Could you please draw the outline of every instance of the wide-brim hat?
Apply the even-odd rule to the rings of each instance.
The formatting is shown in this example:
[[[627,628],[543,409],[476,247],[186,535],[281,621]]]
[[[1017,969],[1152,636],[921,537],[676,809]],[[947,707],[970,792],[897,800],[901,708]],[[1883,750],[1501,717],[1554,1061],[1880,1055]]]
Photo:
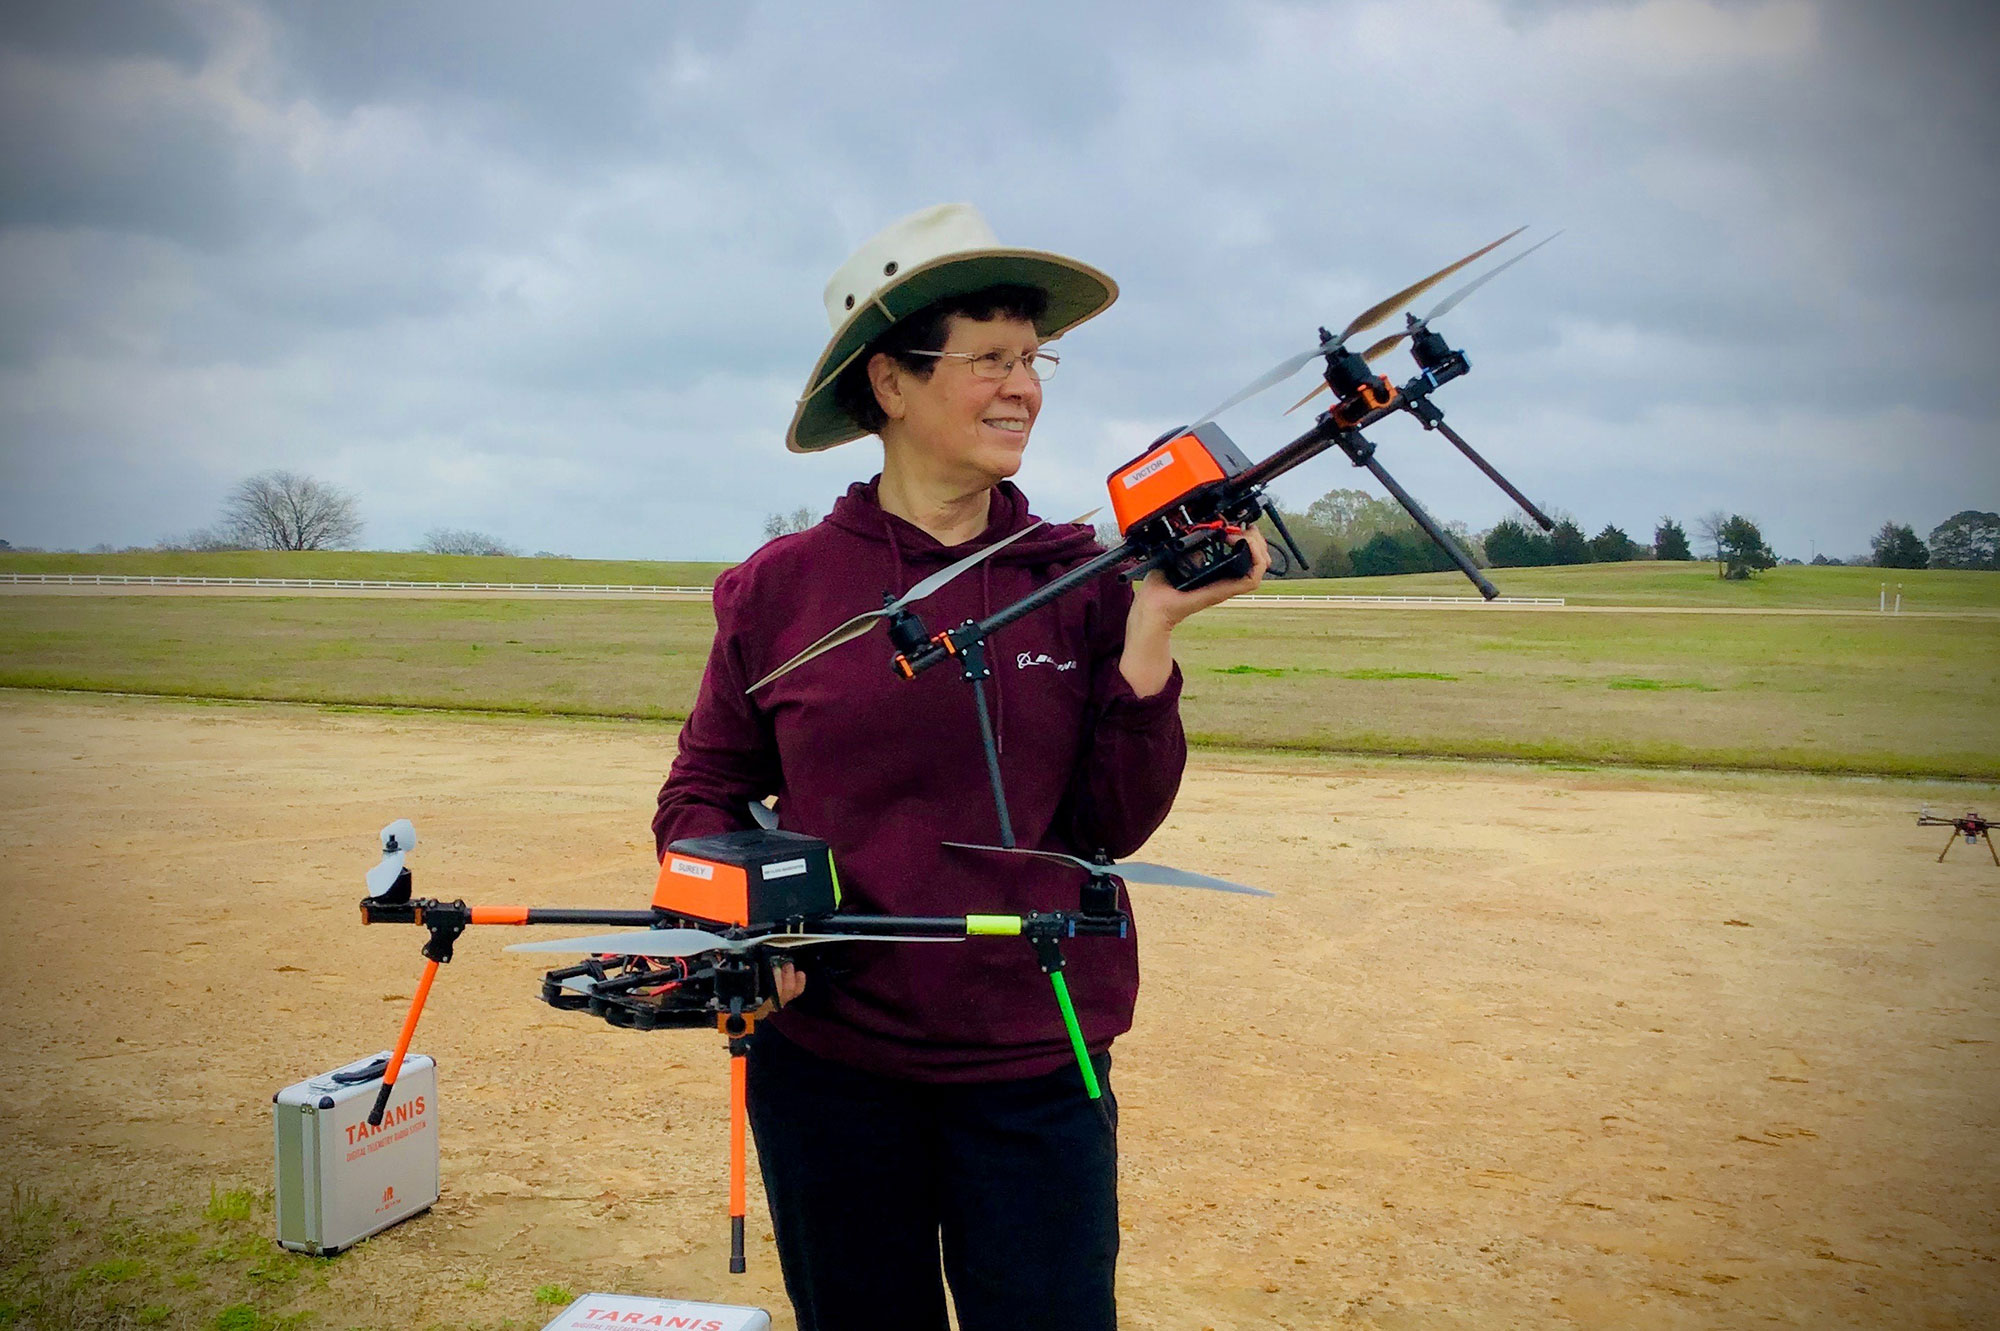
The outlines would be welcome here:
[[[981,215],[967,203],[932,207],[899,220],[863,244],[835,273],[824,294],[833,336],[813,368],[787,434],[788,450],[801,453],[823,450],[871,433],[838,404],[833,384],[850,364],[895,323],[938,301],[1000,285],[1021,285],[1038,289],[1047,295],[1047,308],[1035,325],[1041,339],[1053,338],[1105,310],[1117,297],[1118,287],[1107,275],[1082,262],[1049,252],[1004,247]]]

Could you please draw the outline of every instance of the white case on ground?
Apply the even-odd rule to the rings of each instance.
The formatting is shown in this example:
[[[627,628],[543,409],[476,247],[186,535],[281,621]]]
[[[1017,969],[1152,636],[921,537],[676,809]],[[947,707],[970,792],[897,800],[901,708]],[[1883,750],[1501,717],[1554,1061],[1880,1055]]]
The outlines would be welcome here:
[[[372,1128],[365,1122],[380,1089],[380,1071],[391,1055],[387,1051],[285,1088],[274,1097],[277,1240],[287,1249],[316,1254],[332,1254],[431,1206],[439,1196],[439,1155],[435,1064],[431,1058],[413,1053],[406,1057],[382,1124]]]
[[[768,1314],[759,1308],[593,1293],[577,1299],[542,1331],[594,1331],[598,1328],[615,1327],[643,1328],[649,1331],[768,1331],[772,1324]]]

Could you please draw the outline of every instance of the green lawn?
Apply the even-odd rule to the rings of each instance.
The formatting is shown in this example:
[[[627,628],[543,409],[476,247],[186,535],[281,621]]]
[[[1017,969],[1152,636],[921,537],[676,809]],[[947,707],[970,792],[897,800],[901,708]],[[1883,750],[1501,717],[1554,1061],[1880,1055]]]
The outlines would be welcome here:
[[[714,627],[707,604],[617,600],[373,599],[286,597],[80,597],[12,595],[0,598],[0,685],[96,689],[184,695],[678,719],[693,701]]]
[[[1741,608],[1875,610],[1881,585],[1888,582],[1891,602],[1901,584],[1904,610],[2000,610],[2000,572],[1956,570],[1890,570],[1862,567],[1780,566],[1749,580],[1731,582],[1718,578],[1713,563],[1642,561],[1581,566],[1489,569],[1487,575],[1505,597],[1564,597],[1570,604]],[[1288,580],[1266,584],[1265,591],[1292,594],[1478,596],[1477,590],[1460,574],[1453,572],[1366,578]]]
[[[719,562],[622,561],[515,557],[445,556],[406,552],[322,551],[139,552],[116,554],[21,553],[0,551],[0,573],[70,573],[156,576],[351,579],[433,582],[482,582],[705,586],[731,564]]]
[[[138,1212],[58,1187],[47,1195],[12,1179],[0,1187],[0,1326],[30,1331],[136,1331],[312,1331],[333,1326],[371,1331],[342,1315],[328,1321],[327,1310],[360,1307],[376,1302],[365,1290],[366,1260],[353,1252],[317,1258],[283,1250],[273,1239],[272,1195],[247,1188],[209,1189],[206,1202],[185,1179],[148,1197]],[[552,1310],[523,1284],[523,1273],[498,1271],[489,1286],[486,1263],[456,1264],[450,1279],[502,1315],[501,1321],[453,1322],[394,1317],[392,1326],[437,1331],[526,1331],[543,1325]]]
[[[1634,562],[1602,565],[1490,570],[1489,575],[1505,596],[1565,597],[1571,604],[1806,609],[1875,609],[1881,583],[1902,584],[1905,610],[1989,610],[2000,614],[2000,573],[1947,570],[1884,570],[1868,568],[1784,566],[1742,583],[1720,580],[1709,563]],[[643,585],[708,585],[730,564],[447,556],[391,552],[328,551],[305,552],[138,553],[101,555],[0,553],[0,574],[45,572],[191,576]],[[1476,590],[1457,572],[1377,578],[1305,579],[1267,584],[1271,593],[1355,595],[1439,595],[1476,597]]]
[[[2000,620],[1790,616],[1578,615],[1564,613],[1299,609],[1217,614],[1194,621],[1175,638],[1188,683],[1183,712],[1191,735],[1201,742],[1262,747],[1941,776],[2000,776]]]
[[[2000,618],[1612,615],[1460,610],[1272,608],[1201,615],[1175,636],[1188,682],[1183,717],[1196,742],[1218,746],[2000,779]],[[662,602],[8,596],[0,597],[0,685],[676,720],[691,706],[713,628],[706,605]]]

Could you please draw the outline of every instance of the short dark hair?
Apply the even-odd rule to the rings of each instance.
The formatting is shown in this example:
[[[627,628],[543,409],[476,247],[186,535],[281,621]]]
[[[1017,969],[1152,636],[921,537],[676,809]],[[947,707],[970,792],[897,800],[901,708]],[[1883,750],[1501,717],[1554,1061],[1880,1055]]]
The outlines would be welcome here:
[[[952,315],[978,321],[1007,317],[1038,324],[1048,308],[1047,292],[1032,286],[1005,284],[939,300],[896,322],[852,359],[833,385],[836,404],[868,433],[878,432],[887,419],[877,399],[868,372],[868,364],[877,353],[890,355],[900,366],[926,380],[936,368],[936,358],[912,353],[942,350],[949,336]]]

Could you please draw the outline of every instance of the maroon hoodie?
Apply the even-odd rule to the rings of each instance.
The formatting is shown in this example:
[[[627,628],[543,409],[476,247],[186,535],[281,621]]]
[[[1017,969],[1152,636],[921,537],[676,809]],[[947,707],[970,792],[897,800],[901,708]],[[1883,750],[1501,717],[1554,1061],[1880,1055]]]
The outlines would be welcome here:
[[[830,629],[943,566],[1034,522],[1019,490],[1004,481],[992,493],[987,531],[953,548],[879,507],[874,481],[854,484],[819,526],[771,542],[715,582],[717,635],[653,823],[657,844],[748,827],[747,801],[777,794],[781,826],[827,840],[838,868],[844,912],[939,916],[1077,908],[1082,871],[1051,862],[947,849],[944,840],[997,845],[999,837],[971,688],[949,662],[908,682],[892,672],[889,637],[880,629],[822,655],[748,696],[744,690]],[[1185,764],[1178,667],[1162,693],[1139,700],[1118,671],[1131,590],[1110,574],[1001,629],[990,642],[988,688],[1011,819],[1018,845],[1084,855],[1133,853],[1167,816]],[[884,1074],[929,1081],[983,1081],[1042,1075],[1072,1060],[1052,989],[1024,939],[980,938],[958,943],[852,943],[823,948],[802,997],[770,1020],[774,1028],[812,1053]],[[932,633],[1005,607],[1101,551],[1088,527],[1064,524],[1027,535],[914,607]],[[1067,979],[1087,1043],[1097,1052],[1130,1027],[1138,983],[1136,939],[1066,939]]]

